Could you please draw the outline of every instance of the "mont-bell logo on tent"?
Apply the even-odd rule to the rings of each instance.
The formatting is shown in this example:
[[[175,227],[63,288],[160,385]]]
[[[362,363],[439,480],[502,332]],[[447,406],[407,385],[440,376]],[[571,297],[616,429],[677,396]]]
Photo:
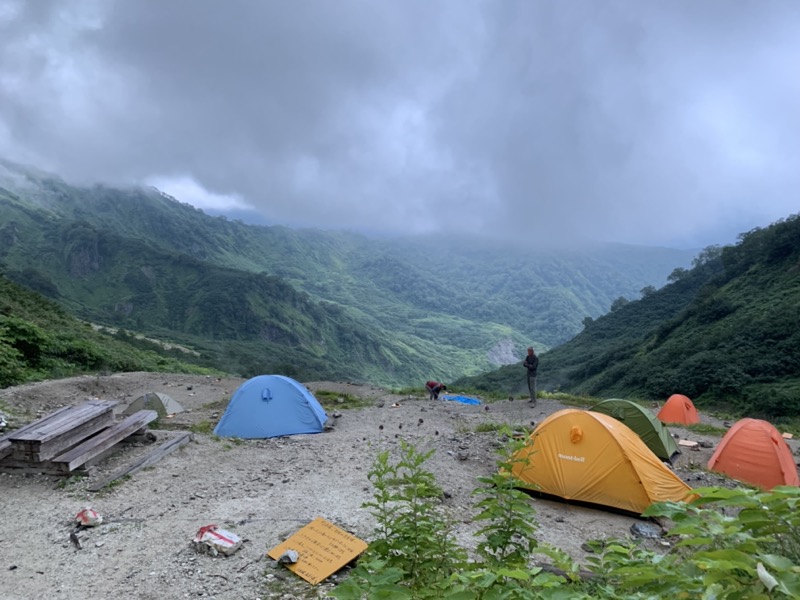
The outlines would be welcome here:
[[[585,457],[581,456],[567,455],[559,453],[558,457],[563,460],[567,460],[575,462],[585,462]]]

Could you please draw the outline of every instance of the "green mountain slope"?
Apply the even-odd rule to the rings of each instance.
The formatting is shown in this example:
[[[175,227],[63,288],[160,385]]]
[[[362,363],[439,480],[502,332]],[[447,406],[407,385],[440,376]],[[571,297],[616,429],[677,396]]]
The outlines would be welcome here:
[[[510,343],[519,353],[530,343],[544,349],[573,337],[586,316],[599,316],[619,296],[636,297],[643,287],[662,283],[674,267],[688,264],[692,252],[606,245],[577,252],[530,253],[510,244],[504,247],[473,240],[415,239],[376,240],[348,233],[255,226],[208,215],[153,189],[76,188],[53,176],[0,161],[0,259],[9,277],[61,303],[81,318],[205,347],[238,372],[261,372],[276,365],[277,356],[313,373],[403,385],[431,376],[447,379],[488,370],[494,366],[487,357],[495,346]]]
[[[623,396],[662,400],[672,393],[685,393],[701,406],[722,406],[737,413],[753,416],[780,417],[800,415],[800,236],[800,216],[794,215],[769,227],[742,234],[737,245],[707,249],[696,259],[692,270],[675,270],[671,283],[637,301],[630,302],[587,324],[584,331],[568,342],[541,356],[540,377],[543,388],[602,397]],[[493,373],[460,381],[465,385],[520,389],[522,377],[520,366],[508,366]]]
[[[195,357],[178,350],[167,351],[156,344],[142,340],[136,340],[124,334],[111,335],[95,331],[92,327],[73,318],[56,304],[0,275],[0,387],[49,378],[104,371],[149,371],[203,373],[214,372],[189,362]]]
[[[426,376],[420,365],[437,365],[436,349],[416,339],[407,340],[399,331],[390,336],[378,327],[367,327],[351,310],[333,303],[317,302],[277,277],[214,266],[186,255],[164,253],[141,241],[117,237],[104,230],[97,230],[85,223],[66,221],[51,225],[50,234],[42,237],[37,255],[39,268],[8,272],[8,276],[20,282],[35,282],[42,294],[52,290],[68,310],[83,319],[186,344],[214,358],[214,364],[229,371],[248,374],[279,370],[305,379],[339,377],[348,379],[396,382],[417,380]],[[61,266],[70,276],[52,283],[47,276]],[[447,364],[439,367],[447,372]]]

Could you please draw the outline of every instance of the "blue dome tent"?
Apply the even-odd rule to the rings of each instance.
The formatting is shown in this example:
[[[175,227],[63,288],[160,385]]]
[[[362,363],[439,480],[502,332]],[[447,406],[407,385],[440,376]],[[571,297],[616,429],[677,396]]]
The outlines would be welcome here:
[[[224,437],[234,437],[246,439],[258,439],[321,432],[328,416],[317,400],[302,384],[288,377],[277,375],[261,375],[248,380],[239,387],[233,395],[222,417],[214,430],[214,434]]]

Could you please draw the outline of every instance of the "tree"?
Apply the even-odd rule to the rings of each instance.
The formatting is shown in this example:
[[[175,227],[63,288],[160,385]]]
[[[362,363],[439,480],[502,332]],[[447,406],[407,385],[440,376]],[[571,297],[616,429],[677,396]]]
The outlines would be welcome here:
[[[673,283],[685,278],[689,274],[688,270],[684,268],[678,267],[673,270],[667,278],[668,281]]]
[[[648,285],[641,289],[640,292],[642,296],[642,298],[645,298],[652,295],[653,294],[657,291],[655,287],[651,285]]]
[[[692,264],[693,267],[698,267],[718,259],[721,257],[722,251],[722,247],[718,245],[710,245],[705,248],[693,259]]]
[[[624,297],[620,296],[615,300],[611,303],[610,311],[613,312],[624,306],[629,303],[629,300]]]

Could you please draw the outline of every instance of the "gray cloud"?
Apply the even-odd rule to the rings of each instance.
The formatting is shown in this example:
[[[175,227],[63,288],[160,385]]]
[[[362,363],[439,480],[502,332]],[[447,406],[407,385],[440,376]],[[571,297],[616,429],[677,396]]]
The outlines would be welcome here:
[[[0,155],[55,170],[70,179],[117,182],[192,179],[211,194],[233,196],[255,207],[272,222],[380,231],[485,233],[531,240],[576,240],[590,237],[638,243],[699,245],[730,242],[736,234],[796,212],[800,175],[800,4],[793,1],[654,1],[492,2],[475,0],[379,2],[359,0],[275,2],[188,0],[33,2],[0,0]]]

